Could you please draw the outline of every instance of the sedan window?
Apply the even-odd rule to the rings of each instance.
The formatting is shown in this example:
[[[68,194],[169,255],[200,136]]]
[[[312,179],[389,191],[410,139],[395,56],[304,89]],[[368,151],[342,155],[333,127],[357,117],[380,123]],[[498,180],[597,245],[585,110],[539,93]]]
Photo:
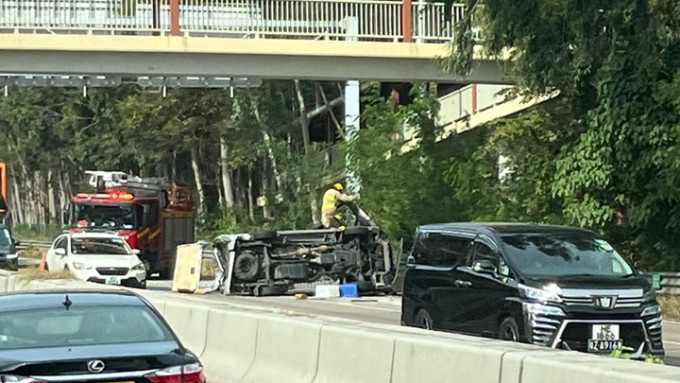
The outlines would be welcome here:
[[[73,237],[71,243],[71,253],[79,255],[126,255],[131,254],[122,238],[93,237],[89,238],[83,237]]]
[[[4,312],[0,313],[0,350],[32,348],[130,343],[146,343],[151,342],[174,341],[173,337],[154,313],[145,306],[92,306],[76,307],[75,303],[69,310],[63,308],[43,309]]]

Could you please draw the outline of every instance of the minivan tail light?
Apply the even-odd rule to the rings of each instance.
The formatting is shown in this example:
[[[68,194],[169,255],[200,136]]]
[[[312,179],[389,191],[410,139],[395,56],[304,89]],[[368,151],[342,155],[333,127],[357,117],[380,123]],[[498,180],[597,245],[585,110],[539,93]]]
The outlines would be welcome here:
[[[151,383],[204,383],[205,379],[203,373],[203,367],[198,363],[188,365],[171,367],[166,369],[160,370],[145,376]]]

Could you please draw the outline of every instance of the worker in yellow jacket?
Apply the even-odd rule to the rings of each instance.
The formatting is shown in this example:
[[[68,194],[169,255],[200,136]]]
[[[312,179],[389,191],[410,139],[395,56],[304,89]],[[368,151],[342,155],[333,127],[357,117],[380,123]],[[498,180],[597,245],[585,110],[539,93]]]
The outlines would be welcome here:
[[[341,183],[336,183],[324,193],[321,212],[321,222],[324,228],[344,228],[344,224],[337,218],[336,214],[338,210],[343,204],[352,202],[356,200],[356,196],[343,193],[344,188]]]

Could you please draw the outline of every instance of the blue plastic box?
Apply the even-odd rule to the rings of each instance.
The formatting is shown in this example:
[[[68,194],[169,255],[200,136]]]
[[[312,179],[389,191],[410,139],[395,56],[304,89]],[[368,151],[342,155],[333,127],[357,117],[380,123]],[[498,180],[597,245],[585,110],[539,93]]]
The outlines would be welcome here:
[[[340,290],[340,296],[342,297],[351,298],[355,298],[359,297],[358,286],[357,284],[343,284],[339,286]]]

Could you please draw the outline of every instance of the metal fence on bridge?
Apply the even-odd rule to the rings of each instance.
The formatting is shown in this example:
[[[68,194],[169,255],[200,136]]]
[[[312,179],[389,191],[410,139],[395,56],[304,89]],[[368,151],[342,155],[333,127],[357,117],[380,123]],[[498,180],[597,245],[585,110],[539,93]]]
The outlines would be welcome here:
[[[249,38],[344,39],[347,35],[348,22],[355,20],[356,36],[359,41],[408,41],[412,39],[420,43],[440,43],[451,39],[455,30],[454,26],[463,17],[463,5],[454,5],[447,16],[444,3],[378,0],[157,0],[40,0],[34,1],[0,0],[0,32],[130,34],[146,35],[171,33],[173,26],[183,33],[196,36]]]

